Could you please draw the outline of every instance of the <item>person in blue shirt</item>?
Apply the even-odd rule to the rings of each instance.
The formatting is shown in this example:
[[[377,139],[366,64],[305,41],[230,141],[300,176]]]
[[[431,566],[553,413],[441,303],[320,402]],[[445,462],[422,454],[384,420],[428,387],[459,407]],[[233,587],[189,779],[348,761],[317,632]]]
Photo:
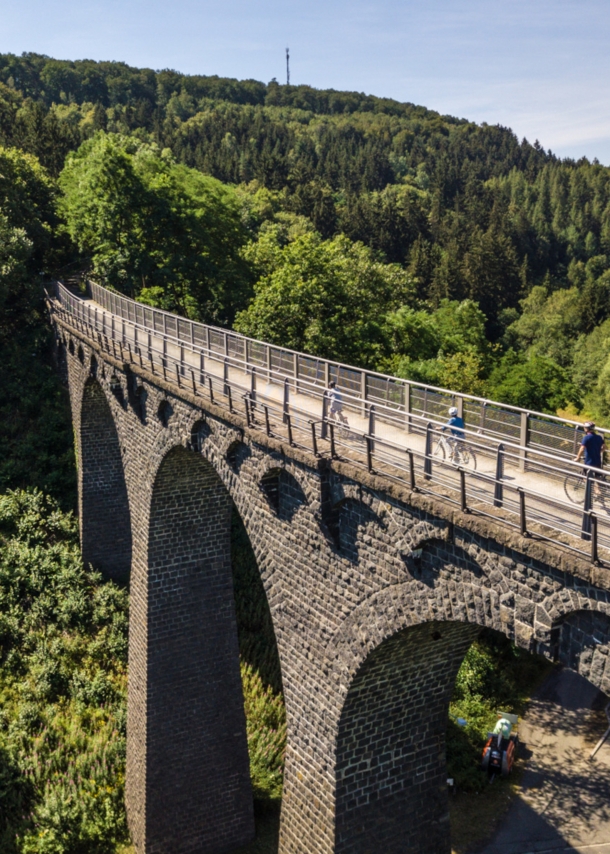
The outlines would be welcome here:
[[[586,432],[579,449],[575,461],[580,462],[584,455],[584,465],[593,469],[602,469],[603,459],[603,453],[605,449],[604,438],[595,433],[595,424],[592,422],[585,422],[584,427]],[[601,473],[592,472],[593,476],[599,477]]]
[[[443,433],[447,428],[450,430],[451,436],[447,441],[451,448],[451,457],[453,457],[455,453],[456,447],[464,438],[464,420],[459,416],[457,407],[453,406],[450,407],[448,412],[450,417],[446,425],[441,429]]]

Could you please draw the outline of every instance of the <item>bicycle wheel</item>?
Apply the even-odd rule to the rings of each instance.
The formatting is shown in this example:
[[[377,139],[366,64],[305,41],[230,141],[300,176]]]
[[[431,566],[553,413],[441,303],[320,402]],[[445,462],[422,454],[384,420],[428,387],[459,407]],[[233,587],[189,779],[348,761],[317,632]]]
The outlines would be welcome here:
[[[476,471],[477,465],[476,455],[472,449],[465,445],[457,446],[454,456],[454,460],[456,464],[472,471]]]
[[[445,444],[441,437],[437,442],[435,447],[433,447],[432,456],[440,462],[444,462],[446,455],[446,451]]]
[[[584,504],[585,488],[586,481],[582,475],[571,474],[566,476],[564,483],[564,490],[567,497],[573,504]]]

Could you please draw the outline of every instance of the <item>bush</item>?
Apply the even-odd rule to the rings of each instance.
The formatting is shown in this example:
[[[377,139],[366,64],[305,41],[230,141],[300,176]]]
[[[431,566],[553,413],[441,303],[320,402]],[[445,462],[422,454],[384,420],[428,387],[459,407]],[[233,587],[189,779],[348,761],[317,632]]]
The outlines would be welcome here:
[[[0,813],[0,851],[22,854],[110,854],[127,836],[124,808],[125,715],[127,632],[127,593],[82,564],[78,544],[77,525],[73,515],[62,513],[56,503],[39,492],[12,491],[0,497],[0,708],[0,797],[4,809]]]

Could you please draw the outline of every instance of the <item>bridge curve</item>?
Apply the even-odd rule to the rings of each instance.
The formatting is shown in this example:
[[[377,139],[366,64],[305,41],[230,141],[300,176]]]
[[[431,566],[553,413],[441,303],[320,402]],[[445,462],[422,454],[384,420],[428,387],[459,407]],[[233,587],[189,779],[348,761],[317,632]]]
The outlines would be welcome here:
[[[244,843],[253,831],[231,575],[229,511],[233,500],[251,539],[274,622],[286,701],[288,733],[280,845],[281,854],[344,854],[372,849],[433,854],[450,851],[445,787],[444,728],[454,675],[471,640],[484,625],[502,632],[521,646],[567,663],[604,690],[610,690],[610,581],[606,567],[590,561],[591,540],[581,541],[583,508],[577,508],[573,533],[549,528],[555,517],[527,518],[528,538],[511,517],[509,466],[490,482],[485,471],[463,473],[417,449],[416,440],[430,441],[430,417],[346,395],[350,426],[347,435],[336,435],[324,409],[325,378],[315,395],[302,377],[248,372],[226,355],[214,360],[209,349],[196,367],[160,333],[141,340],[138,325],[60,287],[49,305],[70,390],[78,449],[82,543],[98,540],[89,560],[112,554],[112,525],[95,529],[97,509],[84,495],[118,496],[117,452],[124,476],[131,541],[131,580],[127,792],[129,822],[137,852],[222,852]],[[99,435],[83,416],[85,389],[101,389],[99,429],[110,435],[108,411],[117,437],[93,450]],[[515,447],[514,466],[526,476],[540,477],[538,452],[531,445]],[[498,448],[488,433],[474,434],[497,466]],[[598,510],[598,546],[604,557],[603,519]],[[118,558],[101,567],[112,575]]]

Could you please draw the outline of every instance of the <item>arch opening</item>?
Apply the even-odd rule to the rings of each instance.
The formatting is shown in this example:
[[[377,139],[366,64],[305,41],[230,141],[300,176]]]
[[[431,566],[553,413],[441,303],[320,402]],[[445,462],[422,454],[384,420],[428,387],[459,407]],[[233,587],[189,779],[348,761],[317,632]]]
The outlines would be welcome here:
[[[79,511],[83,559],[107,576],[125,583],[129,578],[132,556],[132,540],[130,510],[118,435],[108,401],[99,383],[91,377],[85,385],[82,402],[80,432],[79,499]]]
[[[450,844],[446,774],[445,742],[449,704],[456,676],[464,655],[480,630],[478,626],[461,623],[430,622],[404,629],[383,642],[371,652],[352,679],[342,710],[337,733],[335,792],[336,825],[335,834],[335,853],[340,854],[361,850],[383,851],[390,854],[412,850],[422,854],[449,854]]]

